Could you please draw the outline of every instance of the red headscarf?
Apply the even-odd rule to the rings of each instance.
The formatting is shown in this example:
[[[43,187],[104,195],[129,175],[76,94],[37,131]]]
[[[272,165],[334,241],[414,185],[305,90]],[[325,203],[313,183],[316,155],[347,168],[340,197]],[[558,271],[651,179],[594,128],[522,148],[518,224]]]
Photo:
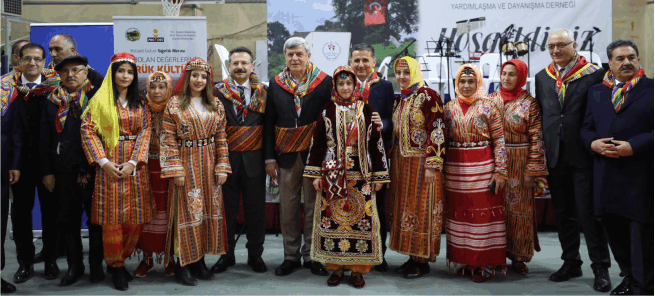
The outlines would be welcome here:
[[[521,88],[526,84],[527,80],[527,74],[528,68],[526,64],[522,61],[517,59],[513,59],[503,63],[501,70],[501,74],[506,65],[511,64],[515,66],[517,70],[517,80],[514,89],[510,90],[505,89],[501,84],[500,93],[504,103],[514,100],[518,98],[528,91]]]

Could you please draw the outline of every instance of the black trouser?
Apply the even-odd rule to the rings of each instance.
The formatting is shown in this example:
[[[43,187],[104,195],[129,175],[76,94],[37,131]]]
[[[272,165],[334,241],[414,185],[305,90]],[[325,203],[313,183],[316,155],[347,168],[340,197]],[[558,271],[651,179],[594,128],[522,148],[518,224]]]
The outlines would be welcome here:
[[[383,256],[386,252],[387,246],[386,247],[387,231],[387,223],[386,206],[386,202],[387,184],[384,184],[382,188],[376,194],[376,205],[378,213],[380,225],[380,234]]]
[[[36,164],[32,164],[21,171],[20,179],[16,184],[12,185],[12,189],[14,197],[11,208],[11,214],[14,241],[16,246],[17,260],[20,265],[33,264],[35,252],[35,247],[33,241],[33,234],[32,213],[35,201],[35,188],[38,193],[38,197],[41,213],[42,235],[43,248],[41,252],[46,263],[55,261],[57,257],[57,242],[58,236],[56,222],[57,217],[58,205],[53,193],[47,190],[43,184],[43,176],[35,168]]]
[[[83,265],[81,229],[82,215],[85,210],[87,218],[86,224],[89,232],[89,263],[91,267],[102,264],[104,257],[102,241],[102,226],[91,224],[92,204],[94,177],[92,175],[87,178],[87,182],[78,182],[78,174],[57,174],[55,184],[55,192],[59,205],[58,225],[66,243],[66,255],[69,266],[73,264]]]
[[[1,186],[1,205],[0,203],[1,209],[1,228],[2,226],[1,233],[2,239],[1,262],[1,269],[4,269],[5,265],[5,248],[4,248],[7,229],[8,218],[9,210],[9,185],[8,180],[3,180]]]
[[[579,252],[580,244],[580,226],[584,233],[592,269],[607,269],[611,265],[608,245],[605,231],[600,218],[593,215],[593,200],[591,192],[592,172],[590,168],[582,169],[560,163],[554,168],[550,168],[548,179],[552,199],[556,214],[556,224],[559,238],[563,253],[560,259],[579,266],[583,263]],[[562,159],[565,151],[560,151],[560,159]]]
[[[247,231],[246,237],[247,239],[246,247],[250,257],[261,256],[263,252],[263,248],[265,237],[265,206],[266,190],[265,192],[266,175],[263,170],[260,175],[253,177],[247,176],[245,166],[242,164],[237,170],[232,172],[228,177],[226,182],[223,186],[223,196],[225,211],[227,232],[229,249],[228,256],[234,256],[234,250],[236,242],[235,237],[235,231],[239,205],[240,194],[243,200],[243,205]]]
[[[644,294],[649,295],[653,295],[653,255],[654,251],[653,242],[653,234],[654,230],[653,225],[630,220],[620,216],[608,214],[602,217],[602,221],[608,234],[609,244],[615,259],[621,270],[621,274],[630,285],[635,295]]]

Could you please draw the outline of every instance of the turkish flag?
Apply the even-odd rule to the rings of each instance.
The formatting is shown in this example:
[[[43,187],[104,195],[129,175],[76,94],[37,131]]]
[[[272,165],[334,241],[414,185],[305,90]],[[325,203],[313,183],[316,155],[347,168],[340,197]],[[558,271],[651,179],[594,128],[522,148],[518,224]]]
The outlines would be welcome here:
[[[386,24],[386,9],[387,5],[386,0],[366,0],[365,7],[365,26],[374,25]]]

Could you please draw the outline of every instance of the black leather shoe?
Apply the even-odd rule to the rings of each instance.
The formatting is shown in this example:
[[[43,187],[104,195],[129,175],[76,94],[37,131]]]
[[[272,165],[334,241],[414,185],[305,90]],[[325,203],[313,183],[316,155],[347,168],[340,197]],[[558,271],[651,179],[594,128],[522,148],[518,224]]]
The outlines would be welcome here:
[[[100,282],[104,280],[105,276],[102,266],[102,264],[95,264],[90,266],[90,282],[92,283],[96,283]]]
[[[194,263],[190,264],[190,270],[193,276],[198,279],[205,280],[210,280],[214,279],[214,275],[207,267],[204,260],[204,255],[200,260]]]
[[[125,269],[121,268],[115,268],[115,269],[112,275],[112,279],[114,286],[114,288],[120,291],[124,291],[128,289],[128,280],[127,276],[128,274]]]
[[[247,263],[255,272],[262,273],[267,271],[267,267],[261,256],[258,256],[254,257],[249,257]]]
[[[292,273],[294,269],[298,268],[302,267],[301,266],[300,262],[297,262],[289,260],[284,260],[282,264],[275,270],[275,274],[279,276],[284,276],[288,275]]]
[[[189,265],[187,265],[183,267],[180,265],[179,259],[178,259],[176,264],[175,271],[175,277],[177,281],[184,285],[189,286],[195,286],[197,285],[197,281],[190,272]]]
[[[607,269],[598,269],[593,271],[595,278],[593,287],[596,291],[603,292],[608,292],[610,291],[612,287],[611,282],[608,271]]]
[[[329,274],[325,268],[320,262],[312,261],[307,261],[309,262],[304,262],[304,267],[306,268],[310,268],[312,274],[321,276],[325,276],[329,275]]]
[[[630,285],[626,279],[625,277],[622,282],[613,290],[612,290],[610,294],[613,295],[633,295],[633,292]]]
[[[414,261],[410,259],[404,263],[399,267],[394,270],[394,272],[400,274],[404,274],[406,273],[408,268],[414,264]]]
[[[220,273],[226,271],[230,266],[234,266],[235,264],[235,257],[226,255],[221,255],[218,261],[212,266],[211,271],[213,273]]]
[[[3,294],[9,293],[13,293],[16,291],[16,287],[12,284],[2,279],[1,282],[1,288],[0,292]]]
[[[18,283],[17,284],[25,282],[30,279],[33,275],[34,274],[34,270],[33,265],[29,264],[30,265],[26,264],[24,265],[20,265],[13,278],[14,283]]]
[[[60,283],[60,286],[68,286],[73,284],[76,282],[83,276],[85,267],[84,268],[84,264],[79,266],[69,266],[67,273],[65,274]]]
[[[403,276],[404,278],[409,279],[413,279],[418,278],[423,276],[423,274],[418,266],[412,264],[408,266]]]
[[[379,272],[384,272],[388,271],[388,265],[385,258],[384,260],[383,258],[383,262],[380,264],[375,266],[375,270]]]
[[[556,272],[551,275],[549,279],[551,281],[557,282],[568,281],[569,279],[578,277],[582,276],[582,271],[580,266],[576,266],[572,264],[565,262],[561,268]]]
[[[56,262],[47,262],[49,263],[45,263],[45,272],[44,276],[46,280],[52,280],[58,277],[60,273],[60,270],[57,265]]]

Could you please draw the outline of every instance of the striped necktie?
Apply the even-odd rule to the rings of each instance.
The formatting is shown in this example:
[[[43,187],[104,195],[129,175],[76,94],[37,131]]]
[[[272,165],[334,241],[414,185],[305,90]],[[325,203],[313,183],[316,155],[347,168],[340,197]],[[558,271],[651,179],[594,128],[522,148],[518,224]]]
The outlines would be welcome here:
[[[245,96],[245,87],[243,86],[237,86],[237,89],[241,98],[243,102],[243,108],[237,108],[237,119],[240,123],[244,121],[243,110],[245,108],[247,108],[247,102]]]
[[[621,82],[623,83],[620,83],[616,84],[612,91],[612,104],[615,110],[615,112],[618,112],[623,102],[623,98],[625,95],[623,91],[623,87],[624,87],[626,83]]]

